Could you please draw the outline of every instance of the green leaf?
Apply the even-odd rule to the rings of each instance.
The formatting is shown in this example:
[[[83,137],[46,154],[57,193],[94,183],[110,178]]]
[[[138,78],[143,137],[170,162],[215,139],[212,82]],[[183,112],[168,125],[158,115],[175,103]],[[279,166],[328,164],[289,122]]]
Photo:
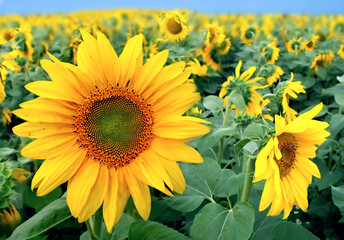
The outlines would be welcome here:
[[[131,224],[136,220],[134,218],[127,214],[123,213],[120,220],[117,222],[112,233],[112,239],[120,240],[124,240],[128,238],[130,228]],[[104,223],[103,225],[105,226]]]
[[[344,215],[344,185],[337,187],[332,186],[331,188],[332,196],[333,203],[338,207],[343,217]]]
[[[329,124],[330,125],[328,129],[328,130],[331,134],[331,136],[329,137],[334,138],[344,127],[344,115],[338,114],[334,114],[331,118]]]
[[[71,217],[71,214],[67,205],[65,196],[61,197],[63,198],[58,199],[51,203],[26,221],[17,227],[9,238],[9,240],[25,239],[29,239],[38,235],[44,232],[67,219]]]
[[[224,102],[223,98],[221,98],[216,96],[210,95],[212,96],[208,96],[204,98],[203,99],[203,104],[205,108],[209,110],[213,113],[217,113],[218,112],[222,109],[223,109]]]
[[[272,240],[290,239],[297,240],[315,240],[320,239],[314,235],[302,226],[292,222],[284,222],[275,226],[272,232]]]
[[[232,102],[235,106],[243,112],[247,111],[246,110],[246,104],[243,96],[242,95],[241,91],[237,89],[235,89],[230,93],[228,97]]]
[[[238,194],[239,188],[239,186],[243,183],[245,176],[243,173],[236,175],[233,170],[229,169],[222,169],[220,179],[214,190],[214,194],[218,197],[228,197],[232,195]]]
[[[235,145],[235,155],[238,155],[239,153],[244,147],[247,143],[251,141],[249,138],[245,138],[241,140]]]
[[[337,104],[342,105],[340,106],[344,106],[344,92],[342,91],[343,92],[338,92],[334,94],[334,98]]]
[[[233,131],[232,127],[224,126],[222,127],[220,127],[212,129],[211,133],[210,133],[206,135],[198,141],[197,148],[198,149],[199,149],[201,153],[207,150],[219,142],[220,138],[224,136],[228,136],[232,135]]]
[[[342,83],[344,82],[344,75],[340,76],[337,76],[337,80]]]
[[[129,240],[136,240],[151,239],[176,240],[188,240],[189,238],[175,230],[157,222],[147,221],[137,221],[133,223],[132,222],[129,232]]]
[[[57,199],[61,197],[62,193],[62,191],[60,187],[58,187],[48,194],[40,197],[36,195],[37,189],[34,189],[32,192],[30,186],[26,186],[26,190],[23,195],[23,199],[26,205],[35,209],[36,211],[37,212],[44,208],[47,205]]]
[[[254,219],[254,211],[252,207],[249,203],[245,202],[239,202],[230,210],[222,206],[215,203],[210,203],[205,206],[201,210],[196,216],[193,225],[192,224],[190,235],[192,239],[203,240],[225,240],[229,239],[234,240],[244,240],[249,238],[251,234],[253,229]]]
[[[326,169],[326,172],[322,172],[321,174],[322,178],[318,179],[316,179],[315,183],[318,187],[320,191],[331,186],[332,185],[336,184],[341,178],[343,174],[341,170],[336,169],[333,171],[328,171],[328,169]]]
[[[243,149],[244,149],[250,153],[250,154],[254,154],[257,150],[258,152],[258,147],[257,143],[256,143],[252,141],[249,142],[245,145]]]
[[[9,148],[4,147],[6,148],[0,148],[0,157],[4,157],[14,153],[19,152],[15,149]]]
[[[201,205],[204,199],[212,199],[213,191],[219,179],[221,174],[221,170],[219,164],[213,160],[205,158],[203,164],[181,164],[181,168],[184,175],[186,179],[186,189],[184,193],[180,195],[176,195],[170,198],[166,198],[165,200],[168,206],[176,210],[184,212],[189,212],[194,210]]]
[[[268,211],[260,212],[259,213],[257,208],[256,220],[254,225],[254,229],[252,234],[250,240],[271,240],[271,234],[274,227],[278,224],[282,222],[281,217],[277,216],[271,217],[273,216],[266,216],[266,215]]]
[[[244,132],[244,136],[247,138],[259,138],[259,139],[263,138],[264,134],[261,125],[254,123],[252,123],[245,128]]]

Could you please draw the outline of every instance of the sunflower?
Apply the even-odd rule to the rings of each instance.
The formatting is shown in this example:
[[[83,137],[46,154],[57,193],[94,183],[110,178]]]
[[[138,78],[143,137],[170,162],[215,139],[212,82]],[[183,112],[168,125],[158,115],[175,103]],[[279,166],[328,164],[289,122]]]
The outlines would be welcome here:
[[[301,45],[302,49],[307,50],[305,51],[313,52],[316,45],[317,40],[318,42],[319,37],[316,35],[315,34],[312,38],[307,41],[302,43]]]
[[[240,70],[242,65],[242,61],[240,60],[235,70],[235,76],[229,76],[225,82],[221,86],[221,90],[218,97],[224,98],[225,104],[227,103],[228,99],[227,95],[229,91],[228,92],[228,88],[232,88],[231,85],[233,86],[233,89],[237,89],[241,92],[246,104],[246,111],[248,115],[252,116],[256,116],[262,113],[262,109],[268,102],[264,102],[262,96],[255,91],[265,87],[260,87],[252,84],[262,79],[262,77],[258,77],[250,79],[256,70],[256,67],[253,66],[241,74],[240,75]],[[239,115],[240,111],[237,106],[233,105],[232,108],[234,108]]]
[[[172,42],[177,42],[181,41],[187,37],[188,33],[188,28],[186,24],[187,20],[185,16],[179,11],[175,10],[177,11],[167,12],[165,16],[161,21],[160,23],[160,27],[162,32],[166,37],[168,39]]]
[[[328,66],[326,65],[331,64],[332,60],[334,57],[334,55],[332,51],[328,51],[330,52],[320,54],[315,57],[314,58],[313,60],[310,68],[313,69],[314,67],[315,71],[318,71],[319,67],[322,66]]]
[[[0,52],[0,103],[2,103],[6,95],[5,88],[5,80],[7,76],[8,72],[8,68],[9,69],[13,71],[18,67],[16,62],[13,59],[17,57],[18,56],[18,52],[17,51],[13,51],[5,54],[3,55],[2,56]]]
[[[321,177],[318,168],[310,159],[316,156],[316,145],[320,146],[330,134],[325,130],[329,125],[328,123],[319,121],[312,119],[323,109],[323,104],[321,103],[311,110],[297,117],[291,122],[286,124],[285,119],[277,114],[275,117],[275,136],[271,137],[265,147],[259,153],[255,165],[255,178],[253,182],[258,182],[265,179],[266,180],[259,207],[259,211],[263,211],[271,204],[270,210],[267,215],[272,216],[278,216],[284,209],[284,218],[288,217],[294,205],[298,206],[304,211],[308,208],[307,189],[312,180],[312,176],[319,178]]]
[[[71,42],[69,46],[72,48],[73,59],[73,63],[76,64],[77,62],[77,51],[78,47],[82,41],[79,35],[75,37],[74,37]]]
[[[3,209],[0,213],[0,228],[1,230],[0,237],[5,236],[1,234],[4,234],[9,233],[15,229],[17,225],[21,222],[21,215],[12,203],[9,203],[10,207],[6,209]]]
[[[266,79],[268,83],[268,85],[271,85],[277,81],[284,73],[284,72],[281,67],[278,66],[271,63],[266,63],[260,68],[258,76],[262,77]]]
[[[262,52],[264,56],[265,61],[268,63],[274,63],[278,60],[280,49],[276,47],[276,43],[275,42],[271,42],[273,43],[270,43],[265,47],[262,49]]]
[[[247,45],[251,45],[256,37],[257,37],[258,31],[258,27],[256,26],[251,26],[245,27],[245,26],[241,28],[241,40]]]
[[[301,81],[297,81],[293,82],[293,78],[294,76],[292,72],[291,73],[291,77],[289,81],[282,83],[282,90],[283,88],[282,97],[282,103],[283,113],[285,117],[287,123],[288,123],[295,119],[296,117],[297,112],[293,109],[289,107],[289,97],[298,98],[298,94],[302,93],[306,93],[302,84]]]
[[[103,217],[109,233],[120,218],[130,195],[139,213],[145,221],[150,215],[151,199],[148,185],[153,187],[168,195],[172,195],[172,191],[183,193],[185,186],[185,179],[176,161],[199,163],[204,161],[198,152],[183,142],[202,136],[211,130],[201,123],[210,123],[198,118],[181,115],[200,100],[200,94],[195,92],[196,85],[185,83],[190,75],[190,71],[184,71],[185,63],[181,61],[163,68],[169,54],[167,50],[158,53],[143,65],[142,34],[129,39],[119,58],[104,34],[97,32],[97,39],[85,31],[81,30],[83,41],[79,46],[77,54],[77,66],[61,62],[50,54],[51,61],[41,59],[41,65],[53,81],[36,81],[25,85],[27,89],[40,97],[21,104],[21,108],[12,112],[27,122],[13,128],[14,133],[22,137],[38,138],[21,149],[22,156],[39,159],[45,159],[32,181],[32,188],[37,188],[37,195],[41,196],[50,192],[62,183],[68,181],[67,194],[67,203],[73,216],[81,223],[89,218],[103,205]]]
[[[206,76],[207,74],[207,69],[208,71],[207,65],[201,65],[197,58],[193,58],[193,61],[189,61],[188,63],[188,67],[186,69],[191,71],[191,73],[197,75],[202,76]]]
[[[31,28],[29,24],[25,23],[27,24],[23,24],[18,28],[17,28],[15,33],[14,34],[16,40],[19,38],[23,37],[24,41],[24,43],[23,48],[20,49],[21,53],[31,61],[33,61],[33,58],[32,58],[34,50],[32,46],[31,41],[33,40],[33,36],[31,32]]]
[[[0,29],[0,45],[6,44],[7,42],[15,40],[14,39],[14,31],[16,31],[12,28],[7,28],[9,29]]]
[[[344,44],[342,45],[341,45],[337,53],[343,60],[344,58]]]
[[[7,108],[5,108],[7,107],[3,108],[1,115],[2,121],[4,125],[7,125],[11,123],[12,112]]]
[[[298,39],[293,38],[293,39],[287,42],[287,48],[288,52],[295,53],[293,54],[298,54],[300,53],[302,49],[301,42],[302,38],[298,38]]]
[[[217,60],[213,56],[216,51],[213,47],[214,46],[209,45],[204,47],[199,52],[202,57],[203,61],[215,71],[219,71],[220,69],[220,65]]]
[[[223,28],[218,25],[219,24],[213,23],[211,24],[207,24],[206,29],[206,34],[205,45],[218,45],[223,43],[225,39],[225,36]]]

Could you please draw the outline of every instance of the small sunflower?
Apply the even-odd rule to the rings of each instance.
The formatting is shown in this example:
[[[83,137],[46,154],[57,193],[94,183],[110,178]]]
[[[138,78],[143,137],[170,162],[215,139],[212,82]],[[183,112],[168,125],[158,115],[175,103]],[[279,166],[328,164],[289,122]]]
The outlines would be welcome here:
[[[197,58],[193,58],[193,61],[189,61],[188,64],[188,68],[187,66],[186,70],[190,70],[192,74],[198,75],[201,76],[205,76],[207,75],[207,71],[208,69],[206,65],[201,65]]]
[[[268,83],[268,85],[271,85],[277,81],[284,73],[284,72],[281,67],[271,63],[266,63],[260,68],[258,76],[262,77],[266,79]]]
[[[177,11],[167,12],[165,16],[161,21],[160,23],[160,27],[162,32],[166,37],[168,39],[172,42],[178,42],[183,40],[187,37],[188,33],[187,20],[185,16],[180,12],[176,10]]]
[[[16,226],[18,226],[21,221],[21,215],[12,203],[9,203],[10,207],[7,209],[3,209],[0,213],[0,228],[1,232],[0,237],[4,236],[1,234],[8,234],[16,228]]]
[[[240,60],[235,70],[235,76],[229,76],[225,82],[221,86],[221,90],[218,96],[222,98],[224,97],[225,103],[229,100],[227,96],[230,85],[234,85],[232,87],[240,90],[244,98],[246,105],[246,112],[251,116],[256,116],[262,113],[262,109],[267,103],[263,101],[262,96],[255,91],[265,87],[260,87],[252,84],[262,79],[262,77],[258,77],[250,79],[256,70],[256,67],[251,67],[240,75],[240,70],[242,65],[242,61]],[[241,112],[235,105],[234,106],[237,113]]]
[[[14,40],[14,34],[15,30],[13,28],[10,28],[6,29],[0,29],[0,45],[2,45]]]
[[[33,57],[34,50],[31,43],[33,39],[33,34],[32,36],[31,28],[29,24],[24,24],[17,28],[15,33],[14,34],[16,40],[21,37],[21,34],[24,38],[24,44],[23,48],[20,48],[21,53],[31,61],[33,61],[32,55]]]
[[[343,60],[344,58],[344,44],[342,45],[341,45],[337,53]]]
[[[278,60],[279,56],[280,49],[276,47],[276,43],[275,42],[271,42],[273,43],[270,43],[265,47],[262,49],[262,52],[264,56],[265,61],[269,63],[274,63]]]
[[[7,108],[5,108],[7,107],[3,108],[1,115],[2,121],[4,125],[7,125],[11,123],[12,112]],[[1,84],[0,86],[1,87]],[[0,90],[1,92],[1,89]]]
[[[219,25],[215,23],[210,23],[212,24],[207,24],[206,29],[206,34],[205,45],[218,45],[223,43],[225,39],[226,36],[225,36],[223,28],[219,26]]]
[[[245,26],[241,28],[241,35],[240,39],[247,45],[251,45],[256,37],[257,37],[258,31],[258,27],[256,26],[249,26],[245,27]]]
[[[80,222],[87,220],[102,206],[104,220],[108,231],[111,232],[114,224],[120,219],[130,194],[139,213],[145,221],[149,216],[151,207],[151,199],[148,185],[153,187],[168,195],[173,191],[181,194],[185,189],[185,179],[176,161],[199,163],[203,161],[199,153],[185,142],[204,135],[211,130],[201,123],[210,123],[201,119],[182,115],[200,100],[200,94],[196,92],[196,85],[186,83],[191,73],[184,70],[185,62],[178,62],[163,68],[168,56],[167,50],[158,53],[143,64],[142,35],[137,35],[128,41],[119,57],[104,34],[97,32],[97,39],[85,31],[81,30],[83,41],[79,46],[77,54],[77,66],[61,62],[50,54],[51,61],[41,60],[42,67],[50,76],[53,81],[36,81],[25,85],[27,89],[40,97],[21,104],[22,109],[12,111],[16,116],[28,121],[13,128],[14,133],[22,137],[38,138],[21,149],[22,156],[39,159],[45,159],[32,181],[32,188],[37,188],[37,196],[46,195],[62,183],[68,181],[67,194],[67,203],[73,216]]]
[[[313,60],[310,68],[313,69],[314,67],[315,71],[318,71],[319,67],[322,66],[328,66],[326,65],[331,64],[332,60],[334,57],[334,55],[332,51],[328,51],[330,52],[320,54],[315,57],[314,58]]]
[[[13,51],[5,54],[3,55],[2,56],[0,52],[0,103],[2,103],[6,95],[5,88],[5,80],[7,76],[8,72],[8,69],[15,71],[17,67],[18,67],[16,62],[13,59],[17,57],[18,56],[18,52],[17,51]]]
[[[204,47],[200,50],[200,54],[202,57],[203,61],[215,71],[219,71],[220,69],[220,65],[218,61],[214,58],[214,53],[216,53],[216,49],[214,49],[214,47],[210,45]]]
[[[298,94],[307,92],[303,89],[306,88],[303,86],[301,81],[294,81],[293,83],[293,77],[294,77],[293,73],[291,73],[291,77],[289,81],[282,83],[283,92],[282,93],[282,103],[283,113],[285,117],[287,123],[288,123],[295,119],[296,117],[297,112],[289,106],[289,97],[292,97],[296,99],[298,98]]]
[[[307,41],[302,43],[301,45],[302,49],[304,49],[306,51],[313,52],[316,45],[317,40],[318,42],[319,37],[316,35],[315,34],[312,38]]]
[[[224,55],[228,53],[231,47],[231,42],[229,37],[227,38],[218,46],[217,47],[217,51],[220,55]]]
[[[293,54],[298,54],[300,53],[302,49],[301,42],[302,38],[298,38],[298,39],[293,38],[293,39],[287,42],[287,48],[288,52],[295,53]]]
[[[323,109],[323,104],[321,103],[311,110],[299,116],[292,121],[286,124],[285,119],[277,114],[275,117],[275,136],[271,137],[265,147],[259,153],[255,165],[255,178],[253,182],[258,182],[265,179],[266,180],[259,207],[259,211],[263,211],[271,204],[270,210],[267,215],[272,216],[276,216],[280,214],[283,209],[284,213],[284,218],[288,217],[294,205],[298,206],[304,211],[308,208],[307,189],[312,180],[312,176],[319,178],[321,177],[318,167],[310,160],[316,156],[317,145],[320,146],[330,134],[325,129],[330,125],[325,122],[314,120],[312,119]]]

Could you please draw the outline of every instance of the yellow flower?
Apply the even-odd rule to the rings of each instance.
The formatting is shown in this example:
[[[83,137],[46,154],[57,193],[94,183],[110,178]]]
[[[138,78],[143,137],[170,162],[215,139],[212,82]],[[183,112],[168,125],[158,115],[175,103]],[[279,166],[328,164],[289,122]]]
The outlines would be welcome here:
[[[258,31],[258,27],[256,26],[243,26],[241,29],[241,37],[240,39],[247,45],[251,45],[256,37],[257,37]]]
[[[51,61],[41,59],[41,65],[53,81],[36,81],[25,85],[27,89],[40,97],[21,104],[22,109],[12,111],[16,116],[28,121],[13,128],[15,134],[36,139],[21,150],[23,156],[39,159],[45,159],[32,181],[32,188],[36,188],[39,196],[47,194],[61,184],[68,181],[67,196],[67,203],[73,216],[81,223],[89,218],[102,206],[104,220],[109,232],[120,218],[130,195],[139,213],[145,221],[150,215],[151,199],[148,185],[153,187],[168,195],[172,195],[170,190],[181,194],[185,189],[185,179],[176,161],[199,163],[204,161],[198,152],[184,143],[208,133],[210,129],[201,123],[210,123],[198,118],[182,115],[200,100],[200,94],[196,92],[196,85],[185,83],[191,75],[189,71],[184,72],[185,62],[180,62],[164,67],[168,54],[167,50],[158,53],[143,64],[142,35],[137,35],[128,41],[119,58],[104,34],[97,32],[97,39],[85,31],[81,30],[83,41],[79,46],[77,56],[77,66],[61,62],[50,54]]]
[[[231,47],[231,43],[230,38],[226,38],[223,43],[219,46],[217,47],[217,51],[220,55],[224,55],[228,53]]]
[[[252,84],[262,79],[262,77],[258,77],[250,79],[256,70],[256,67],[251,67],[240,75],[240,70],[242,65],[242,61],[240,60],[235,70],[235,76],[229,76],[225,82],[221,86],[221,90],[218,97],[224,98],[225,104],[227,103],[228,99],[227,95],[228,93],[227,87],[232,83],[236,85],[236,87],[240,88],[246,104],[246,111],[248,115],[252,116],[256,116],[262,113],[262,109],[268,102],[263,100],[262,96],[255,91],[265,87],[260,87]],[[236,111],[238,115],[241,111],[234,105]]]
[[[342,45],[341,45],[337,53],[343,60],[344,58],[344,44]]]
[[[188,33],[188,28],[186,24],[187,19],[186,18],[181,12],[176,10],[177,11],[167,12],[165,16],[162,21],[161,19],[160,26],[161,30],[164,35],[172,42],[177,42],[181,41],[187,37]]]
[[[318,41],[319,37],[318,35],[314,35],[312,38],[307,41],[302,43],[301,45],[302,49],[303,49],[310,52],[314,51],[315,45],[316,47],[316,42]]]
[[[206,46],[200,50],[200,54],[202,57],[203,61],[215,71],[219,71],[220,69],[220,64],[213,58],[212,53],[214,51],[213,46],[209,45],[207,46]]]
[[[3,108],[1,116],[2,117],[2,121],[4,125],[7,125],[11,123],[11,118],[12,114],[10,110],[7,108]]]
[[[271,63],[266,63],[260,68],[258,76],[262,77],[266,79],[268,83],[268,85],[271,85],[277,81],[284,73],[284,72],[281,67],[278,66]]]
[[[298,38],[297,41],[294,37],[293,39],[287,42],[287,48],[288,52],[295,53],[293,54],[298,54],[300,53],[302,49],[301,42],[302,38]]]
[[[223,28],[218,25],[219,24],[213,23],[211,24],[207,24],[206,29],[206,34],[205,45],[217,45],[222,44],[225,39],[225,36]]]
[[[263,211],[271,204],[270,210],[267,215],[272,216],[276,216],[280,214],[283,209],[284,212],[284,219],[288,217],[294,205],[298,206],[304,211],[308,208],[307,189],[312,180],[312,176],[319,178],[321,177],[318,168],[310,159],[314,158],[317,147],[316,145],[320,146],[330,134],[325,129],[329,126],[328,123],[315,120],[312,119],[320,112],[323,107],[322,102],[311,110],[299,116],[291,122],[286,124],[285,119],[277,115],[275,117],[275,135],[270,139],[265,147],[259,153],[255,165],[255,178],[253,182],[258,182],[265,179],[266,180],[259,207],[259,211]]]
[[[334,57],[334,55],[332,51],[328,51],[330,52],[320,54],[315,57],[314,58],[313,60],[310,68],[313,69],[314,67],[315,71],[318,71],[319,67],[322,66],[328,66],[326,65],[331,64],[332,60]]]
[[[0,32],[0,45],[6,44],[7,42],[15,40],[14,39],[14,32],[15,30],[13,28],[3,29],[1,27]]]
[[[1,232],[0,237],[1,237],[3,233],[9,233],[15,229],[19,224],[21,222],[21,218],[20,214],[16,208],[15,207],[15,206],[10,203],[10,208],[3,210],[0,213],[0,228]]]
[[[23,34],[25,38],[25,48],[24,52],[22,49],[21,51],[25,57],[26,56],[30,61],[33,61],[32,55],[33,55],[34,50],[32,46],[31,42],[33,39],[32,32],[31,34],[31,29],[30,25],[26,23],[27,24],[22,24],[19,28],[15,29],[18,31],[15,34],[16,37],[19,34]]]
[[[73,59],[73,63],[76,64],[77,62],[77,51],[78,47],[82,41],[80,37],[81,36],[77,36],[73,38],[69,46],[72,47]]]
[[[289,107],[289,97],[298,98],[298,94],[302,93],[306,93],[303,86],[301,81],[297,81],[293,82],[293,78],[294,76],[292,72],[291,73],[291,77],[289,81],[287,82],[285,87],[282,93],[282,103],[283,113],[285,117],[287,123],[289,123],[296,118],[296,116],[297,112],[293,109]]]
[[[193,58],[193,61],[189,61],[188,64],[188,68],[187,66],[186,70],[190,70],[192,74],[198,75],[201,76],[206,76],[207,74],[207,69],[208,69],[206,65],[201,65],[197,58]]]
[[[262,52],[264,56],[265,61],[269,63],[274,63],[278,60],[280,49],[276,47],[276,43],[275,42],[271,42],[273,43],[270,43],[265,47],[262,49]]]
[[[8,73],[7,69],[9,69],[13,71],[16,70],[17,66],[17,64],[13,59],[18,56],[18,52],[16,51],[11,51],[13,52],[6,53],[6,54],[2,56],[0,52],[0,103],[2,103],[6,95],[5,89],[4,87],[6,78]]]

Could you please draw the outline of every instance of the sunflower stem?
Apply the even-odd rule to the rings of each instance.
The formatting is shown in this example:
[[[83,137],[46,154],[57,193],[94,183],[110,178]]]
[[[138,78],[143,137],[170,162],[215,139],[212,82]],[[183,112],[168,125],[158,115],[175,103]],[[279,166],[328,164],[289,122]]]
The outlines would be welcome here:
[[[217,159],[219,164],[221,165],[223,155],[226,142],[225,141],[223,136],[220,140],[220,144],[219,148],[218,159]],[[224,117],[222,126],[226,126],[227,125],[230,111],[231,101],[228,99],[226,104]]]
[[[254,159],[253,159],[249,157],[247,158],[245,156],[245,160],[246,158],[247,160],[245,165],[245,161],[244,163],[245,175],[245,179],[242,193],[241,200],[242,201],[246,201],[246,203],[249,199],[251,191],[252,188],[254,171],[255,163]]]
[[[93,233],[97,239],[100,239],[101,232],[102,226],[102,222],[103,222],[102,218],[101,209],[100,207],[93,216],[92,219],[93,217]]]
[[[93,234],[91,220],[91,218],[89,218],[89,219],[85,221],[85,225],[86,224],[90,239],[92,240],[96,240]]]

